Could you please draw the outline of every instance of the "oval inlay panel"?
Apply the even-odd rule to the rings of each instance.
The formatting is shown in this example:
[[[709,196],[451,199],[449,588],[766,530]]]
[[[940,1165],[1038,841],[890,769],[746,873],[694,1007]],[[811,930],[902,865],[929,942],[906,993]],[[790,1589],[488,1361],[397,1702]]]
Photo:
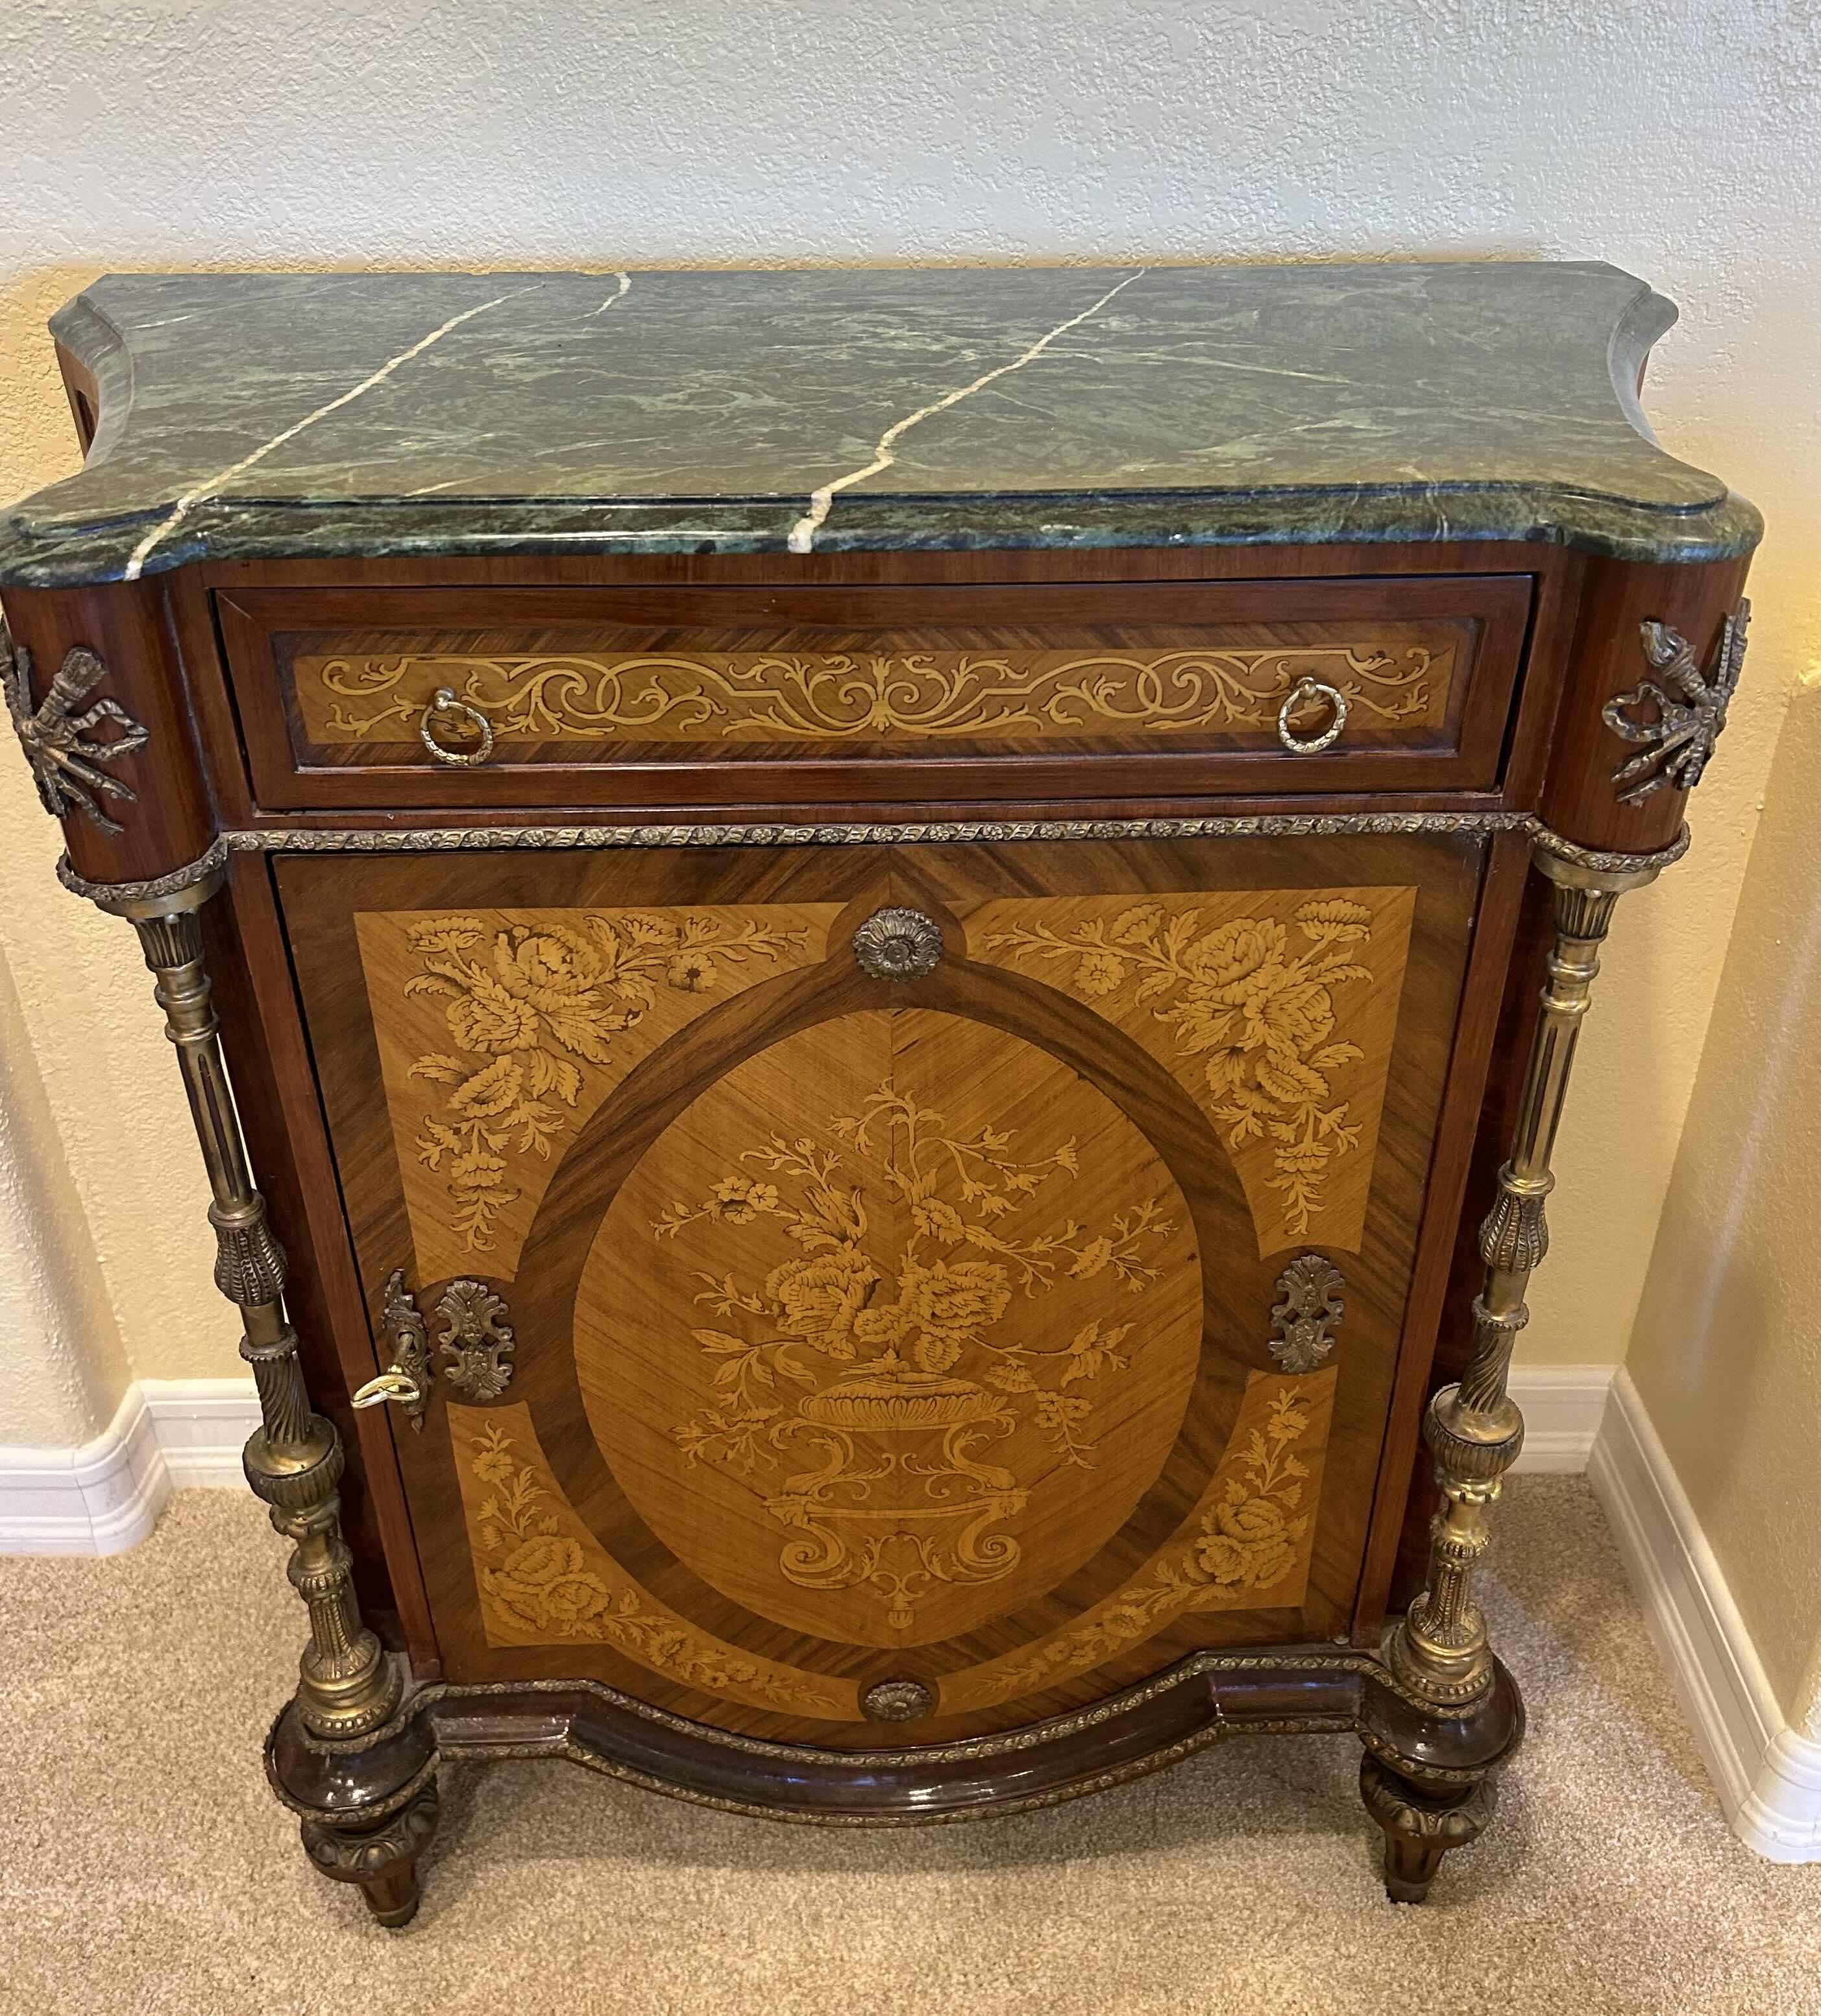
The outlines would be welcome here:
[[[658,1537],[705,1582],[784,1628],[867,1646],[925,1645],[968,1632],[1054,1588],[1104,1546],[1156,1481],[1181,1428],[1201,1348],[1201,1264],[1184,1196],[1134,1124],[1067,1066],[1034,1046],[986,1024],[921,1009],[854,1013],[780,1042],[716,1080],[655,1141],[620,1189],[593,1244],[574,1312],[578,1378],[594,1438],[622,1490]]]

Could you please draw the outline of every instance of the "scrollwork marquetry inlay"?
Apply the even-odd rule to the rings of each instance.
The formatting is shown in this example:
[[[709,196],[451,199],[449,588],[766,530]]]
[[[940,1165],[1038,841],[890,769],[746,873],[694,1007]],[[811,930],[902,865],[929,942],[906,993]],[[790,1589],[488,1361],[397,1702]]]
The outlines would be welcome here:
[[[1720,735],[1742,670],[1750,614],[1750,602],[1743,599],[1725,621],[1709,670],[1704,675],[1690,641],[1673,626],[1652,620],[1640,625],[1643,651],[1657,678],[1645,679],[1634,689],[1614,696],[1603,707],[1603,720],[1614,734],[1643,748],[1615,769],[1611,777],[1621,802],[1638,806],[1664,787],[1691,790],[1700,780]]]
[[[146,746],[150,732],[110,697],[82,707],[109,671],[98,655],[80,646],[68,652],[41,704],[32,707],[30,656],[23,646],[15,646],[3,622],[0,622],[0,682],[13,727],[31,769],[41,801],[49,813],[60,819],[78,810],[107,835],[119,835],[124,829],[102,808],[102,799],[125,805],[137,802],[137,791],[110,772],[110,765]],[[106,742],[96,739],[93,732],[104,723],[117,726],[121,732]]]
[[[1332,1352],[1335,1341],[1332,1332],[1344,1318],[1343,1277],[1336,1266],[1317,1253],[1302,1255],[1280,1274],[1277,1283],[1282,1299],[1271,1311],[1271,1323],[1278,1334],[1269,1347],[1280,1368],[1286,1373],[1301,1373],[1316,1370]]]
[[[294,668],[306,717],[326,743],[403,741],[415,735],[424,703],[445,691],[502,738],[525,740],[834,741],[954,739],[1031,740],[1116,733],[1152,738],[1198,730],[1275,735],[1286,697],[1314,679],[1381,725],[1437,720],[1445,712],[1458,661],[1455,646],[1360,643],[1105,650],[878,650],[486,653],[424,651],[299,657]]]

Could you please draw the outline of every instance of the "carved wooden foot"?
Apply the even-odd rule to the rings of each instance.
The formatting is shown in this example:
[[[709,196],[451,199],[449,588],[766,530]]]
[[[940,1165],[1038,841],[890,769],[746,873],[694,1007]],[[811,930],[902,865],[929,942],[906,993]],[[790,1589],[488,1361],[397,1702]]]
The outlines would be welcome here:
[[[438,1816],[436,1746],[427,1717],[409,1713],[363,1740],[331,1744],[312,1737],[294,1700],[279,1716],[267,1742],[268,1777],[281,1802],[299,1816],[303,1849],[319,1871],[336,1881],[357,1885],[377,1921],[393,1929],[409,1923],[420,1903],[416,1862],[434,1835]]]
[[[437,1784],[432,1777],[400,1811],[373,1827],[356,1830],[307,1817],[301,1823],[303,1846],[316,1868],[332,1879],[357,1884],[373,1917],[383,1926],[396,1929],[409,1923],[417,1913],[420,1896],[416,1869],[416,1859],[433,1835],[439,1815]]]
[[[1430,1791],[1405,1779],[1368,1753],[1361,1758],[1361,1791],[1368,1812],[1385,1833],[1384,1874],[1387,1895],[1394,1902],[1414,1904],[1423,1902],[1445,1854],[1475,1840],[1491,1820],[1496,1806],[1497,1784],[1490,1775],[1466,1789]]]

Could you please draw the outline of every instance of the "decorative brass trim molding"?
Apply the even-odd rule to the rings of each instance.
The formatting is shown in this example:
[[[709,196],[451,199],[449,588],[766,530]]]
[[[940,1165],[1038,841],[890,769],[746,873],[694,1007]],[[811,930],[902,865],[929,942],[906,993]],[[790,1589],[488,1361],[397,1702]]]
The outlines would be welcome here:
[[[1638,805],[1664,787],[1691,790],[1698,783],[1726,722],[1728,711],[1742,670],[1750,616],[1750,601],[1743,598],[1725,620],[1708,672],[1704,676],[1689,640],[1671,625],[1647,620],[1639,628],[1646,659],[1662,680],[1646,679],[1635,689],[1610,697],[1602,711],[1609,730],[1626,742],[1643,745],[1643,752],[1621,762],[1611,775],[1620,802]],[[1642,707],[1654,710],[1650,718],[1635,719],[1635,711]]]
[[[320,1742],[306,1728],[297,1732],[307,1748],[339,1756],[356,1754],[391,1740],[414,1718],[440,1705],[500,1695],[582,1693],[675,1733],[781,1763],[822,1764],[859,1759],[882,1768],[955,1762],[1024,1751],[1083,1732],[1197,1679],[1213,1683],[1219,1675],[1258,1672],[1352,1674],[1420,1710],[1432,1710],[1433,1701],[1408,1687],[1372,1652],[1346,1650],[1292,1651],[1278,1652],[1208,1651],[1189,1654],[1164,1672],[1087,1707],[1008,1731],[896,1751],[836,1749],[745,1736],[681,1717],[597,1680],[586,1679],[431,1683],[411,1694],[389,1724],[353,1742]],[[1351,1732],[1357,1724],[1324,1716],[1294,1725]],[[444,1755],[463,1755],[467,1747],[438,1730],[438,1741]],[[507,1755],[506,1749],[476,1744],[476,1754]],[[1249,1731],[1264,1726],[1249,1720],[1239,1727]],[[548,1745],[524,1754],[553,1754]]]
[[[1126,1784],[1168,1766],[1238,1733],[1217,1717],[1203,1730],[1133,1762],[1047,1791],[998,1802],[984,1809],[878,1814],[788,1811],[779,1807],[714,1795],[636,1770],[565,1736],[554,1743],[477,1747],[476,1753],[489,1759],[559,1757],[642,1790],[730,1815],[818,1827],[889,1831],[955,1824],[1043,1810]],[[1350,1723],[1311,1718],[1307,1722],[1284,1726],[1279,1733],[1350,1733]],[[1264,1733],[1271,1726],[1260,1723],[1247,1726]],[[456,1744],[446,1754],[458,1757],[466,1753]]]
[[[1344,1317],[1343,1277],[1339,1269],[1320,1254],[1307,1253],[1293,1261],[1278,1277],[1277,1285],[1282,1299],[1271,1311],[1271,1323],[1278,1336],[1267,1346],[1282,1371],[1303,1374],[1317,1370],[1331,1354],[1336,1342],[1330,1327],[1337,1328]]]
[[[1221,815],[1136,819],[1004,820],[890,824],[759,824],[543,826],[494,824],[453,828],[373,827],[240,829],[222,836],[232,851],[279,853],[367,853],[738,846],[831,846],[1091,840],[1290,837],[1344,834],[1487,833],[1535,830],[1534,815],[1524,812],[1490,811]]]
[[[78,712],[79,707],[108,675],[108,668],[95,653],[79,646],[68,652],[41,704],[32,707],[30,654],[23,646],[15,646],[3,619],[0,619],[0,684],[12,723],[33,773],[41,801],[50,815],[60,819],[78,809],[106,834],[119,835],[124,829],[101,808],[100,798],[132,805],[139,795],[130,785],[110,774],[107,765],[146,747],[150,733],[110,697]],[[122,732],[108,743],[93,740],[91,732],[106,722],[117,725]]]
[[[218,837],[199,859],[160,876],[143,880],[113,884],[92,882],[77,873],[67,853],[60,857],[56,867],[58,879],[67,891],[118,914],[130,914],[129,906],[153,905],[207,884],[207,895],[214,893],[229,858],[229,841],[225,837]]]
[[[315,1737],[301,1723],[291,1733],[316,1755],[341,1759],[363,1753],[399,1738],[409,1727],[419,1705],[415,1700],[383,1726],[351,1741],[326,1741]],[[361,1819],[377,1822],[404,1809],[436,1776],[440,1759],[433,1744],[409,1777],[390,1794],[377,1800],[362,1802],[357,1810]],[[274,1747],[292,1704],[287,1703],[275,1715],[263,1744],[268,1784],[279,1804],[301,1818],[322,1817],[324,1809],[288,1791],[273,1765]]]
[[[1642,874],[1647,880],[1682,859],[1692,843],[1689,830],[1686,823],[1667,847],[1649,853],[1586,848],[1556,833],[1542,822],[1533,819],[1529,822],[1534,851],[1574,868],[1601,875]]]
[[[1668,848],[1647,854],[1586,849],[1555,833],[1531,813],[1502,812],[1244,815],[1155,819],[953,823],[911,825],[827,826],[740,825],[556,828],[506,825],[452,828],[233,829],[220,834],[198,859],[158,877],[138,882],[96,883],[79,876],[65,855],[56,866],[59,879],[70,892],[126,915],[126,905],[176,895],[218,876],[233,853],[392,853],[712,846],[828,846],[1088,840],[1306,837],[1325,836],[1529,833],[1538,851],[1596,872],[1657,872],[1686,855],[1691,839],[1686,825]]]

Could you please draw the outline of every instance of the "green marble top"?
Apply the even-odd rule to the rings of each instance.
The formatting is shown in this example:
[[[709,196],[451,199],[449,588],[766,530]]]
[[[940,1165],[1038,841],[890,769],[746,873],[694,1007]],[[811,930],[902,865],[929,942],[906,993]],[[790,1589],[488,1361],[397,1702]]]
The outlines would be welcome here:
[[[1634,395],[1644,354],[1675,312],[1640,281],[1603,264],[1451,263],[561,274],[174,275],[104,278],[60,311],[52,326],[99,383],[99,429],[85,470],[6,510],[0,531],[0,584],[59,586],[135,578],[207,556],[728,552],[1487,539],[1553,542],[1629,559],[1697,562],[1748,550],[1762,530],[1752,506],[1655,445]]]

